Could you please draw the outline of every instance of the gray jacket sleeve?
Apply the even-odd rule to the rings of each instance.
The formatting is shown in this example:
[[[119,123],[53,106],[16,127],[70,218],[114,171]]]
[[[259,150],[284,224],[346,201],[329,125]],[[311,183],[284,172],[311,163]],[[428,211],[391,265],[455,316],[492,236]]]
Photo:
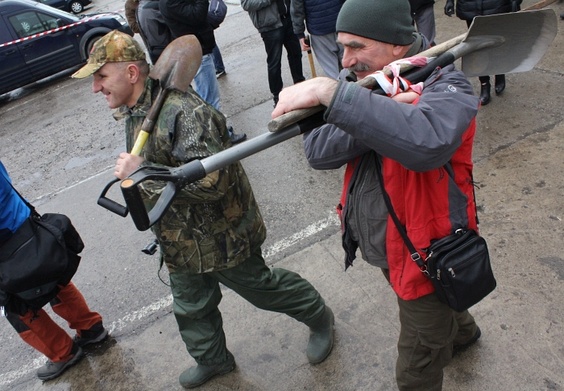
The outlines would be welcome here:
[[[293,32],[300,38],[304,38],[305,26],[305,9],[303,0],[292,0],[291,3],[290,10],[293,28]]]
[[[415,171],[427,171],[441,166],[448,162],[461,143],[463,134],[477,113],[478,107],[478,98],[474,96],[471,84],[461,72],[454,70],[454,66],[449,66],[444,69],[435,71],[426,81],[424,90],[417,104],[409,104],[399,103],[385,96],[379,95],[354,83],[341,82],[324,116],[328,124],[308,133],[305,137],[306,156],[313,168],[328,169],[338,161],[343,164],[346,158],[353,158],[371,149],[382,155],[397,161],[409,169]]]
[[[244,10],[248,12],[251,11],[251,12],[255,12],[260,10],[271,5],[273,1],[269,0],[241,0],[241,5]]]

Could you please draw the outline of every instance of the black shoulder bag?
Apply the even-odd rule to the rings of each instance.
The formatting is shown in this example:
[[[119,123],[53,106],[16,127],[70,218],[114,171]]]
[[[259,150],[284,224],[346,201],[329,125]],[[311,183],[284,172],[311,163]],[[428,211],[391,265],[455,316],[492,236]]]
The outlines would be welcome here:
[[[78,254],[84,249],[83,241],[70,220],[66,215],[54,213],[39,214],[32,205],[25,200],[14,187],[14,190],[31,210],[30,216],[13,234],[9,239],[0,245],[0,290],[7,294],[0,296],[4,300],[0,304],[9,310],[22,314],[29,310],[39,310],[57,295],[61,286],[68,285],[77,270],[81,258]]]
[[[437,240],[432,240],[429,248],[425,250],[427,257],[423,259],[410,241],[405,228],[401,223],[396,215],[388,195],[384,187],[380,161],[376,156],[377,166],[377,171],[382,192],[388,210],[411,255],[411,259],[418,265],[422,273],[430,279],[434,287],[439,300],[458,312],[464,311],[480,301],[495,289],[496,283],[491,266],[489,254],[486,242],[475,230],[464,228],[456,229],[453,234]]]

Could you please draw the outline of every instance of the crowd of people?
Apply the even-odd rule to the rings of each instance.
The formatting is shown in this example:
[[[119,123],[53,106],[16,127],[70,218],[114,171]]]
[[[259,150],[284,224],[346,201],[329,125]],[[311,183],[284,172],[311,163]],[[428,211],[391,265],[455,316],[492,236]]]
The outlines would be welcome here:
[[[443,371],[456,353],[469,347],[481,337],[481,331],[470,312],[455,312],[435,297],[433,286],[411,259],[394,225],[389,224],[383,189],[387,192],[399,218],[418,248],[427,248],[431,240],[447,236],[456,227],[477,229],[476,207],[473,195],[472,148],[479,106],[490,103],[490,76],[480,76],[481,92],[477,98],[469,81],[453,64],[434,71],[419,89],[409,89],[385,97],[354,83],[392,62],[415,55],[435,45],[434,1],[396,0],[240,0],[265,45],[269,89],[274,103],[273,119],[292,110],[324,105],[326,124],[304,134],[305,157],[313,168],[324,171],[347,166],[339,208],[342,225],[346,267],[352,265],[359,249],[363,260],[379,268],[397,296],[400,324],[395,380],[399,390],[442,390]],[[306,325],[310,332],[305,352],[311,365],[322,363],[333,350],[335,315],[313,284],[292,271],[266,266],[261,250],[267,231],[244,168],[238,161],[182,188],[161,220],[151,228],[158,241],[161,258],[169,272],[174,314],[184,345],[197,364],[180,373],[179,384],[190,389],[235,369],[235,357],[228,349],[219,304],[221,300],[220,284],[225,285],[260,309],[283,313]],[[150,68],[173,38],[194,33],[201,45],[204,59],[188,92],[171,91],[165,99],[153,131],[140,156],[123,151],[116,160],[114,175],[122,180],[140,166],[176,166],[220,152],[245,139],[246,135],[234,133],[221,112],[219,78],[226,73],[213,28],[206,20],[208,0],[126,0],[126,14],[133,31],[139,33],[146,48],[129,35],[113,31],[95,43],[87,64],[72,76],[76,78],[92,77],[92,91],[105,94],[116,119],[124,119],[127,151],[133,146],[136,134],[154,100],[158,83],[149,77]],[[57,326],[44,311],[16,313],[8,308],[7,318],[23,340],[49,358],[36,374],[42,381],[56,378],[83,356],[82,347],[104,341],[108,335],[99,313],[91,311],[75,285],[69,282],[51,303],[54,312],[66,319],[77,334],[72,338]],[[7,173],[0,162],[0,245],[8,240],[31,213],[14,191]],[[518,11],[521,1],[498,0],[486,2],[492,9],[477,8],[475,0],[447,0],[443,13],[456,16],[470,24],[474,16]],[[302,68],[302,51],[312,50],[326,75],[306,81]],[[282,48],[286,49],[294,86],[284,88],[281,72]],[[161,195],[158,183],[144,185],[144,200],[149,207]],[[505,87],[505,75],[495,75],[495,94],[501,94]]]

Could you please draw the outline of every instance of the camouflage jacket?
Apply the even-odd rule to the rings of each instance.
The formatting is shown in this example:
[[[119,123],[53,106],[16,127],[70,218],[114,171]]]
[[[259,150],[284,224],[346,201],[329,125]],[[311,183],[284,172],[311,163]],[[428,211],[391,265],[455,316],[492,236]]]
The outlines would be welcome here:
[[[177,195],[168,211],[152,228],[159,241],[162,259],[171,271],[183,269],[193,273],[202,273],[226,269],[240,264],[250,256],[251,250],[261,246],[266,236],[266,229],[248,179],[241,164],[237,162],[207,175],[204,179],[185,186]],[[231,146],[227,132],[225,116],[206,103],[191,89],[186,93],[170,91],[164,103],[153,130],[143,150],[144,165],[176,167],[195,159],[202,159]],[[144,92],[133,109],[122,107],[116,114],[116,118],[126,117],[126,138],[127,150],[131,150],[142,123],[158,90],[157,83],[149,78]],[[147,210],[152,208],[164,187],[163,183],[146,181],[142,191]]]

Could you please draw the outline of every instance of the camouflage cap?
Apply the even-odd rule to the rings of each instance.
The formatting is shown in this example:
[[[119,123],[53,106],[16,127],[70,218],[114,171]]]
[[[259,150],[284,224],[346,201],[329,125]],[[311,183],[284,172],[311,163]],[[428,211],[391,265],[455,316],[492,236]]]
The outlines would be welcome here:
[[[145,52],[139,43],[130,36],[117,30],[113,30],[98,40],[94,45],[90,53],[87,64],[72,75],[73,78],[84,78],[90,76],[107,63],[114,62],[127,62],[145,60]]]

